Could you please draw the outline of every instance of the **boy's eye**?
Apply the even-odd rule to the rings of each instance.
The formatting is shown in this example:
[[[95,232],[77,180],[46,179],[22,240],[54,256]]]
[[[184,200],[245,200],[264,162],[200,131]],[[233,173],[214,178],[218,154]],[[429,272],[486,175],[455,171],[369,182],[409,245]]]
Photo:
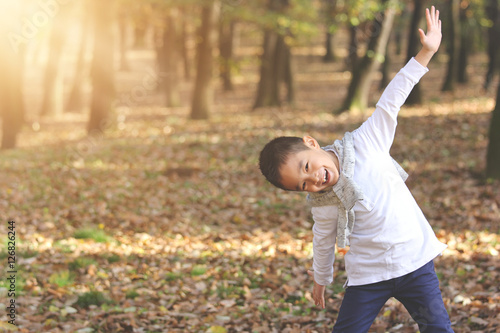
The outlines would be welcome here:
[[[305,189],[306,183],[304,182],[302,186],[302,190],[305,191]]]
[[[308,163],[306,163],[305,168],[306,171],[308,171]]]

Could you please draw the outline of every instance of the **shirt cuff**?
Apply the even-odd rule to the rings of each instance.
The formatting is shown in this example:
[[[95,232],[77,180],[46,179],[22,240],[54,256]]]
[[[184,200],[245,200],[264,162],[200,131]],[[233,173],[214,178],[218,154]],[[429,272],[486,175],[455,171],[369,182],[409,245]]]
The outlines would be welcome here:
[[[429,70],[429,69],[421,64],[412,57],[404,67],[403,69],[404,73],[413,79],[416,84]]]
[[[317,271],[315,269],[314,274],[314,281],[320,285],[325,286],[330,285],[333,281],[333,275],[334,271],[333,268],[333,264],[332,267],[329,272],[328,272],[325,274],[321,274]],[[314,270],[314,266],[313,264],[313,268]]]

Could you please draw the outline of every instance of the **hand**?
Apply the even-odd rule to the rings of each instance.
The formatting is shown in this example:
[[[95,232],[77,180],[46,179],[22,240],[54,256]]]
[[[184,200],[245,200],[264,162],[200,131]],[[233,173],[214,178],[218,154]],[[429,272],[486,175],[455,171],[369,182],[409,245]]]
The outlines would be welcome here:
[[[434,53],[437,52],[441,42],[442,37],[441,28],[441,22],[439,19],[439,10],[436,10],[434,6],[432,6],[430,11],[427,7],[426,11],[427,33],[420,29],[419,28],[420,40],[423,46],[423,49]]]
[[[439,12],[433,5],[430,10],[426,8],[427,34],[421,29],[419,29],[420,39],[423,46],[419,53],[415,56],[415,60],[419,62],[422,66],[426,67],[434,54],[436,53],[440,45],[442,37],[441,30],[441,22],[439,19]]]
[[[325,301],[324,296],[325,290],[325,286],[320,285],[315,282],[317,281],[314,281],[313,294],[313,298],[316,306],[320,306],[323,310],[325,307]],[[307,272],[309,276],[313,277],[314,280],[314,272],[310,270],[307,271]]]

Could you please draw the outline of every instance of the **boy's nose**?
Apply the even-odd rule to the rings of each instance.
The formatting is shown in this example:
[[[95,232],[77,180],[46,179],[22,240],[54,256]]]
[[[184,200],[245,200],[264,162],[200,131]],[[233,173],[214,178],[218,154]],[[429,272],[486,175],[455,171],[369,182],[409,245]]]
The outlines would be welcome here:
[[[315,172],[317,173],[314,173],[310,175],[310,179],[311,183],[315,184],[313,185],[318,185],[318,184],[320,180],[319,172]]]
[[[322,178],[319,170],[316,174],[316,185],[319,186],[320,186],[322,182]]]

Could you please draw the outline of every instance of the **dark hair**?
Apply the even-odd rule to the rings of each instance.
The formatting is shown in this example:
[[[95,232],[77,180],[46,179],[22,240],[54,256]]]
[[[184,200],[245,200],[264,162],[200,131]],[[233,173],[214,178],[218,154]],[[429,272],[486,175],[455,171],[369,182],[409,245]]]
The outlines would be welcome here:
[[[259,166],[262,173],[269,182],[275,186],[282,189],[287,190],[281,182],[281,176],[279,170],[281,166],[285,163],[290,154],[299,152],[308,149],[308,147],[304,142],[302,138],[296,137],[277,137],[266,144],[260,153],[259,162]]]

